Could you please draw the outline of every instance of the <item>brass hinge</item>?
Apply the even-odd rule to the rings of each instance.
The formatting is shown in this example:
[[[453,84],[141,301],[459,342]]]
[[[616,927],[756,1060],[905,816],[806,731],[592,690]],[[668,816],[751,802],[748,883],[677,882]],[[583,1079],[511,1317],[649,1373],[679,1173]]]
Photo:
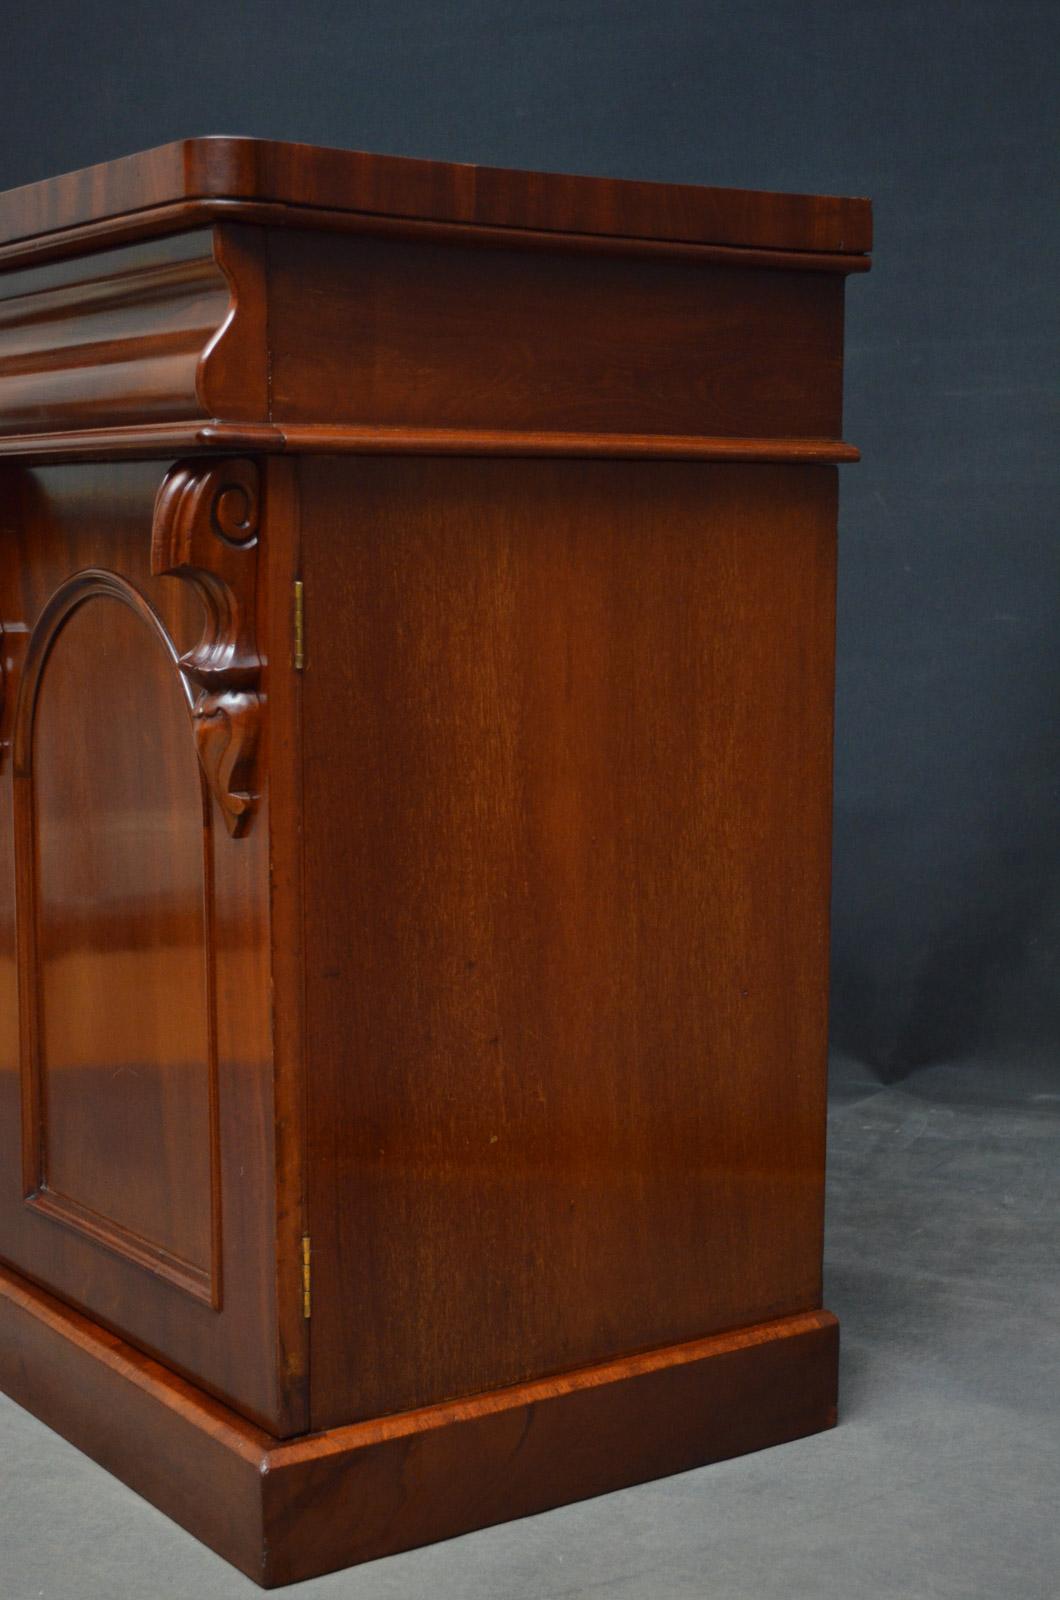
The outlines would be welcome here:
[[[295,671],[302,671],[305,667],[305,629],[304,606],[304,586],[302,580],[298,578],[293,585],[293,663]]]
[[[308,1320],[311,1316],[311,1237],[307,1235],[302,1238],[301,1244],[302,1250],[302,1281],[303,1317]]]

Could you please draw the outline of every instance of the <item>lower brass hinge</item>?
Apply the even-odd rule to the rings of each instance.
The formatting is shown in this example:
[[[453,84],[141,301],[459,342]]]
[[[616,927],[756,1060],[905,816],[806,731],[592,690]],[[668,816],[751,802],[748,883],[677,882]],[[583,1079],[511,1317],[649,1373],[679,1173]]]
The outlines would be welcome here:
[[[297,672],[305,669],[305,628],[304,605],[304,587],[302,579],[297,579],[293,585],[293,666]]]
[[[302,1237],[302,1281],[303,1317],[308,1320],[311,1316],[311,1237],[307,1235]]]

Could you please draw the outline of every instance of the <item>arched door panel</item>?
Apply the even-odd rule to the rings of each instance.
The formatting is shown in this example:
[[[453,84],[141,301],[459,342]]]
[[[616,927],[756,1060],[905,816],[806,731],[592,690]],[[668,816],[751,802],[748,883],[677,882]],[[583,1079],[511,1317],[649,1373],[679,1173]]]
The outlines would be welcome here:
[[[285,1153],[280,1197],[271,933],[270,817],[266,777],[264,665],[258,654],[259,550],[264,532],[258,468],[253,462],[215,460],[68,465],[0,474],[0,515],[9,515],[9,546],[0,577],[0,1260],[277,1434],[298,1433],[306,1424],[298,1157]]]
[[[72,577],[53,597],[34,632],[26,665],[16,740],[16,824],[24,1066],[25,1191],[30,1204],[214,1304],[220,1304],[217,1255],[216,1062],[210,926],[210,810],[191,732],[188,694],[165,633],[137,591],[112,573],[89,571]]]

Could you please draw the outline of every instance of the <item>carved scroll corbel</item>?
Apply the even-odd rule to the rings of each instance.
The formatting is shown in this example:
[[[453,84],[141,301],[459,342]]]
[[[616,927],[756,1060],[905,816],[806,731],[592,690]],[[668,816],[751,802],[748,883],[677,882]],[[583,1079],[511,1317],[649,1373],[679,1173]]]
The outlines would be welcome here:
[[[156,497],[152,535],[151,573],[179,577],[192,584],[207,613],[203,632],[195,646],[180,657],[178,664],[193,696],[192,713],[197,750],[206,779],[233,837],[246,831],[257,802],[256,761],[264,708],[261,690],[262,665],[256,642],[257,537],[260,499],[258,470],[252,461],[238,459],[225,461],[189,460],[176,464],[166,476]]]

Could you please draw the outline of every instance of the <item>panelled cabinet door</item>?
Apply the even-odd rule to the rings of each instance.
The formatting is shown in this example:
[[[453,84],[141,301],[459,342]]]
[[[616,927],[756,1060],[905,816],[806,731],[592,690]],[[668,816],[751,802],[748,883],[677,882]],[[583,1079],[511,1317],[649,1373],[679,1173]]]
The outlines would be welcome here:
[[[263,494],[255,465],[233,462],[12,471],[2,482],[18,554],[4,572],[5,689],[3,771],[3,1047],[0,1062],[0,1253],[15,1267],[280,1433],[302,1425],[297,1360],[280,1356],[270,1003],[268,810],[261,734],[267,700],[256,635]]]

